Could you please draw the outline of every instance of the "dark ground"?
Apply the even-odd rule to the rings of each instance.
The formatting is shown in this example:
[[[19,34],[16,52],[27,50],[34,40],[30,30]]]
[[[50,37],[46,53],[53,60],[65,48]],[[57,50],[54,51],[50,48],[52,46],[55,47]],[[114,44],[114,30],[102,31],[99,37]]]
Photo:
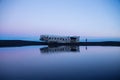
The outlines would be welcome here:
[[[16,47],[25,46],[29,46],[42,45],[46,45],[59,46],[65,45],[68,46],[74,46],[72,45],[76,46],[74,45],[79,46],[120,46],[120,41],[118,42],[114,41],[110,41],[98,42],[86,42],[72,43],[49,43],[43,42],[31,41],[17,40],[0,40],[0,47]]]

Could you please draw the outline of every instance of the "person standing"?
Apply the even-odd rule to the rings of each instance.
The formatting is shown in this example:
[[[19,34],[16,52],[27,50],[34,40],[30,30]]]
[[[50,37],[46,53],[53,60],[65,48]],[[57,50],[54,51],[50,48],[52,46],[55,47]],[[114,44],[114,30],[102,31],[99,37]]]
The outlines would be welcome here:
[[[85,40],[87,44],[87,37]]]

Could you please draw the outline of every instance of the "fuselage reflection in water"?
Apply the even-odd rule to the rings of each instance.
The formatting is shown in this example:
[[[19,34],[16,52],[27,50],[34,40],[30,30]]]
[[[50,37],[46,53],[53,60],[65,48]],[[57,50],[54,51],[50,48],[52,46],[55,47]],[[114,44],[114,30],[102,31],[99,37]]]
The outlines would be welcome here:
[[[41,53],[50,53],[63,52],[79,52],[79,46],[63,46],[51,47],[50,46],[46,47],[40,48]]]

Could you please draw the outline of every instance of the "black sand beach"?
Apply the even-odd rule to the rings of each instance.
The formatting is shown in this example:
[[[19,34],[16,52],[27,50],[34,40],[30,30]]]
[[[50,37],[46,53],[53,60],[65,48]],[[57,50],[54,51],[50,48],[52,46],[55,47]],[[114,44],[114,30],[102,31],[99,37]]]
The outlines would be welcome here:
[[[120,46],[120,42],[115,41],[111,41],[97,42],[86,42],[72,43],[48,43],[44,42],[32,41],[18,40],[0,40],[0,47],[16,47],[25,46],[29,46],[42,45],[46,45],[59,46],[65,45],[68,46],[76,45],[77,46]]]

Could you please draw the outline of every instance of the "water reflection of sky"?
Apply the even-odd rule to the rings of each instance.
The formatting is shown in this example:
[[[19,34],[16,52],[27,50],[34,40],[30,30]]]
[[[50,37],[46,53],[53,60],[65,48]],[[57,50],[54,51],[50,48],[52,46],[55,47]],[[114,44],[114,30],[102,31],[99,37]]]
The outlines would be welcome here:
[[[88,47],[86,51],[85,47],[81,47],[79,48],[80,52],[61,52],[63,53],[54,52],[54,54],[49,54],[44,55],[44,54],[40,52],[39,46],[35,47],[27,47],[9,48],[0,48],[0,79],[41,79],[110,79],[115,79],[119,77],[120,73],[120,57],[120,47]],[[42,46],[41,48],[43,48]]]

